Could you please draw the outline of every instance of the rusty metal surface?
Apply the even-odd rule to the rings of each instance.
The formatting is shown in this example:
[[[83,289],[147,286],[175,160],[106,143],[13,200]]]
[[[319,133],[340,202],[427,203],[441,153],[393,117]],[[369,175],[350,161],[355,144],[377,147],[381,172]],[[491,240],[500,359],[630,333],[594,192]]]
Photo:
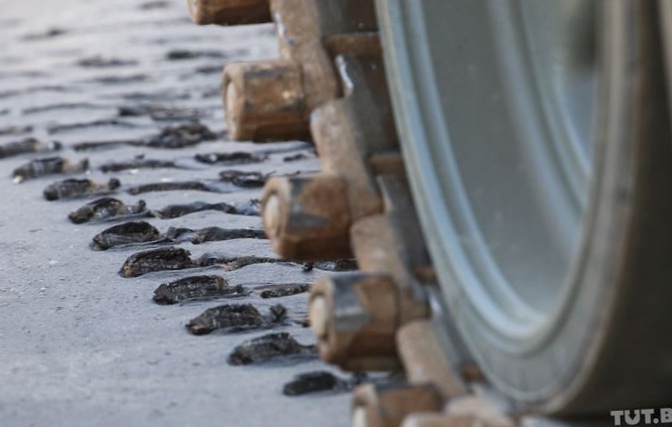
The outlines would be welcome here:
[[[268,129],[263,138],[248,132],[235,132],[236,127],[229,120],[229,125],[233,138],[239,140],[273,138],[282,139],[305,138],[308,133],[307,121],[311,112],[328,101],[342,96],[343,89],[333,62],[336,55],[344,52],[361,54],[379,51],[379,44],[375,32],[376,24],[372,1],[284,0],[271,0],[270,5],[279,43],[279,55],[281,60],[289,61],[298,68],[299,80],[288,84],[282,77],[259,79],[260,84],[268,92],[274,92],[274,87],[285,88],[292,93],[302,93],[303,116],[294,118],[292,128],[287,123],[271,113],[266,117],[257,116],[259,123],[267,123]],[[237,97],[250,100],[254,104],[259,95],[264,89],[249,92],[242,90],[239,84]],[[241,111],[236,107],[227,105],[229,87],[225,83],[223,96],[226,111]],[[279,104],[279,98],[269,97],[270,104]],[[295,87],[300,84],[300,91]],[[279,126],[271,126],[277,122]]]
[[[450,361],[442,340],[441,323],[424,320],[432,316],[428,295],[436,292],[434,271],[428,255],[410,195],[391,111],[372,2],[301,0],[270,1],[279,41],[281,61],[254,64],[234,64],[225,69],[224,94],[229,129],[234,139],[287,139],[299,134],[310,116],[310,132],[320,158],[322,173],[308,178],[273,178],[267,183],[262,208],[266,231],[276,252],[285,258],[313,260],[336,259],[354,253],[363,272],[321,278],[312,287],[310,297],[310,324],[318,340],[317,347],[322,358],[352,372],[398,370],[403,363],[410,385],[388,387],[364,386],[354,394],[354,425],[397,426],[408,415],[417,411],[441,411],[445,399],[467,393],[466,381],[482,381],[476,366],[457,350]],[[262,138],[252,128],[269,128]]]
[[[294,0],[272,2],[282,58],[290,58],[302,71],[307,113],[311,111],[310,128],[321,162],[322,174],[314,177],[309,185],[301,185],[295,180],[275,178],[267,184],[264,199],[264,224],[275,249],[281,256],[303,259],[338,258],[343,252],[343,248],[351,247],[364,274],[323,278],[316,283],[311,292],[311,324],[318,338],[318,348],[323,358],[348,370],[357,371],[398,369],[399,363],[396,346],[397,331],[406,323],[431,316],[423,286],[430,286],[435,279],[409,193],[392,116],[372,4],[357,8],[349,1],[338,2]],[[455,373],[437,343],[429,356],[422,358],[407,348],[401,354],[413,380],[451,380],[442,389],[444,396],[459,394],[465,390],[460,378],[449,378]],[[426,331],[411,330],[400,338],[403,343],[433,343]],[[434,372],[442,374],[431,379],[415,372]]]
[[[400,426],[404,419],[409,415],[416,412],[440,412],[443,407],[443,399],[433,386],[426,384],[397,384],[393,382],[386,385],[363,385],[356,390],[353,397],[353,426],[382,427],[395,427]]]
[[[359,273],[321,277],[314,285],[310,293],[311,317],[311,325],[316,333],[320,354],[323,359],[349,371],[357,372],[398,370],[400,366],[395,347],[395,334],[399,312],[398,292],[394,283],[389,277],[382,275],[371,275]],[[319,307],[320,312],[315,312],[313,307]]]
[[[350,214],[346,198],[346,188],[344,180],[340,177],[323,174],[306,177],[281,177],[273,178],[268,182],[262,202],[262,209],[265,228],[275,252],[286,259],[301,260],[326,260],[352,258],[352,253],[347,241],[343,236],[347,234],[350,221]]]
[[[294,60],[302,67],[307,106],[309,111],[326,101],[337,97],[339,93],[339,88],[331,61],[322,44],[322,39],[326,34],[322,18],[314,0],[271,0],[271,9],[277,32],[280,57]],[[333,21],[336,26],[337,21]]]
[[[324,236],[329,236],[329,240],[323,240],[323,249],[331,247],[333,251],[319,251],[307,250],[302,257],[312,257],[319,259],[337,254],[345,255],[343,248],[349,246],[349,226],[359,218],[379,212],[383,209],[383,201],[375,183],[373,173],[382,171],[403,174],[399,156],[393,151],[396,146],[389,110],[379,110],[378,106],[386,102],[384,83],[378,79],[381,65],[379,57],[358,57],[342,55],[336,58],[335,63],[339,68],[342,81],[346,83],[345,98],[329,101],[314,112],[311,121],[311,130],[320,158],[325,179],[344,183],[344,191],[339,191],[323,209],[327,210],[330,204],[337,227],[331,226]],[[292,201],[285,198],[280,201],[286,205],[281,208],[291,216],[300,212],[289,208]],[[374,160],[374,171],[369,168],[366,160],[370,155]],[[274,190],[268,186],[267,196]],[[309,248],[317,248],[314,240]],[[300,223],[302,219],[298,218],[293,222]],[[284,247],[282,242],[276,247]]]
[[[303,86],[303,78],[301,67],[292,60],[279,59],[262,61],[234,63],[227,66],[224,71],[222,86],[227,128],[230,136],[233,140],[271,141],[307,138],[308,116],[309,112]]]
[[[269,0],[187,0],[187,3],[192,21],[199,25],[241,25],[263,23],[271,22]]]
[[[466,394],[468,390],[466,382],[463,378],[461,372],[457,369],[453,360],[449,360],[437,334],[441,332],[432,322],[424,320],[410,322],[401,327],[396,335],[397,341],[397,347],[404,364],[404,369],[408,379],[412,383],[433,383],[441,393],[445,400]]]
[[[479,419],[477,417],[466,415],[461,416],[427,412],[421,413],[412,414],[407,417],[401,425],[403,427],[489,427],[504,427],[511,426],[511,424],[505,424],[493,423]]]
[[[336,58],[336,64],[345,89],[344,98],[326,103],[315,112],[311,124],[311,129],[324,172],[342,175],[348,182],[348,195],[353,221],[372,214],[381,212],[383,208],[382,199],[378,190],[373,173],[369,167],[368,158],[375,155],[395,152],[398,148],[392,119],[386,94],[385,81],[381,81],[382,63],[379,57],[357,57],[350,55],[341,55]]]

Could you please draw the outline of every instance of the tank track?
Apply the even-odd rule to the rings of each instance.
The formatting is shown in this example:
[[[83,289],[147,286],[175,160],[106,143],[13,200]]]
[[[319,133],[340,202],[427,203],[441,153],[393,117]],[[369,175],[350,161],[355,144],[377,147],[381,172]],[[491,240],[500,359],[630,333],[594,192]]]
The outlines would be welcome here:
[[[279,59],[228,64],[223,72],[222,95],[227,126],[231,139],[265,142],[308,138],[314,142],[320,158],[322,172],[313,176],[275,177],[267,182],[262,203],[263,223],[275,251],[284,258],[300,261],[334,260],[355,257],[361,271],[320,278],[312,287],[309,299],[310,324],[317,338],[320,355],[326,361],[350,372],[389,371],[404,372],[403,380],[390,380],[389,384],[366,384],[355,390],[353,400],[353,426],[386,426],[503,425],[517,424],[506,415],[507,407],[495,398],[482,399],[484,379],[455,334],[441,318],[445,313],[410,192],[390,104],[373,0],[187,0],[194,23],[223,25],[274,22],[279,44]]]

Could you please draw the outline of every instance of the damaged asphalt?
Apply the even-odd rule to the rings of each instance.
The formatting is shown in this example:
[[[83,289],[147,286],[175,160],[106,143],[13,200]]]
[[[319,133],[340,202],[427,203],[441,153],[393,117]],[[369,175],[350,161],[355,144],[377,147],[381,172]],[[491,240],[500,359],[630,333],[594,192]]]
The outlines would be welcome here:
[[[300,173],[319,169],[312,147],[300,141],[271,145],[229,142],[225,134],[219,95],[219,71],[229,61],[274,57],[276,46],[271,25],[228,28],[198,27],[189,22],[184,1],[100,0],[0,1],[0,257],[0,426],[340,426],[349,424],[350,397],[342,383],[349,380],[314,357],[314,340],[306,324],[305,288],[277,289],[280,285],[310,283],[325,270],[285,262],[241,263],[251,259],[276,259],[266,239],[258,239],[260,186],[269,174]],[[124,244],[101,252],[90,249],[94,237],[115,226],[141,219],[162,232],[182,229],[199,235],[200,230],[254,230],[231,239],[168,239],[156,247]],[[227,304],[251,305],[263,317],[263,327],[195,336],[185,326],[209,310]],[[192,260],[228,260],[235,269],[211,261],[182,270],[143,271],[142,276],[124,278],[117,273],[135,253],[168,247],[189,251]],[[233,301],[206,289],[203,298],[174,298],[173,304],[155,304],[154,291],[160,286],[193,276],[219,275],[232,290],[241,290]],[[97,195],[68,193],[57,184],[69,179],[82,180],[82,188],[100,190]],[[285,308],[281,317],[268,317],[279,305]],[[138,191],[158,184],[164,191]],[[175,184],[201,182],[203,187]],[[241,366],[260,359],[271,362]],[[195,133],[174,129],[198,129]]]

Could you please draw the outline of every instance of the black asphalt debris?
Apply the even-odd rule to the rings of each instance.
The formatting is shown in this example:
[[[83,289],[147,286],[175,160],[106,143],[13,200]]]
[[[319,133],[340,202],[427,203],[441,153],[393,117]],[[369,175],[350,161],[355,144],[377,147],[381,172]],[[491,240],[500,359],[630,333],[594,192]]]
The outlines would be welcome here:
[[[247,296],[250,293],[241,285],[231,286],[223,277],[214,275],[200,275],[198,276],[190,276],[167,283],[162,283],[154,292],[153,300],[158,304],[163,305],[168,305],[195,300],[208,300],[222,298],[235,298]]]
[[[7,143],[3,145],[0,145],[0,159],[31,153],[40,153],[57,151],[62,149],[62,144],[59,142],[54,142],[46,143],[34,138],[28,138],[20,141]]]
[[[29,107],[22,110],[22,114],[26,115],[42,113],[61,110],[74,110],[81,109],[92,110],[107,109],[111,107],[103,105],[90,103],[80,102],[73,102],[69,103],[65,103],[54,103],[40,106],[36,107]]]
[[[142,146],[142,140],[106,140],[104,141],[82,142],[74,144],[72,147],[75,151],[84,151],[99,150],[116,148],[124,145],[135,146]]]
[[[215,263],[219,265],[226,271],[233,271],[250,265],[257,264],[280,263],[285,263],[280,260],[274,258],[251,256],[245,256],[241,257],[227,258],[215,260]]]
[[[88,83],[92,83],[108,85],[123,85],[125,84],[143,82],[149,80],[149,76],[145,74],[132,74],[130,75],[111,75],[98,77],[85,81]]]
[[[126,278],[141,276],[151,272],[171,270],[179,270],[198,267],[200,265],[190,258],[190,252],[181,248],[170,247],[150,250],[137,253],[132,255],[127,259],[118,274]]]
[[[312,261],[303,263],[303,270],[307,272],[311,271],[316,268],[321,270],[328,271],[338,272],[345,271],[352,271],[358,269],[357,261],[353,259],[341,259],[343,260],[331,261],[322,261],[312,262]]]
[[[191,94],[186,91],[181,91],[173,89],[165,89],[151,92],[147,91],[139,92],[131,92],[120,95],[120,97],[127,101],[144,102],[150,103],[151,102],[166,102],[182,100],[187,100],[191,98]]]
[[[226,271],[234,271],[250,265],[259,264],[269,264],[281,263],[290,264],[274,258],[251,256],[231,257],[221,257],[216,255],[212,256],[205,254],[200,259],[201,265],[206,266],[217,265]]]
[[[292,162],[301,160],[310,159],[316,157],[313,155],[309,155],[305,153],[296,153],[298,154],[283,157],[283,161],[286,162]]]
[[[67,215],[70,221],[76,224],[106,220],[114,218],[120,219],[141,214],[146,213],[146,204],[143,200],[139,200],[135,205],[128,205],[118,199],[108,197],[104,197],[90,202]]]
[[[316,345],[303,345],[296,341],[296,339],[287,332],[279,332],[267,334],[250,340],[245,341],[236,347],[228,356],[227,361],[230,365],[246,365],[264,363],[271,361],[286,360],[296,360],[309,359],[317,357]]]
[[[265,299],[272,298],[276,298],[290,296],[308,292],[311,285],[307,283],[288,283],[284,284],[277,284],[267,285],[255,288],[255,291],[259,293],[260,297]]]
[[[171,240],[176,242],[183,241],[188,241],[194,244],[200,244],[213,241],[221,241],[239,239],[266,239],[267,237],[264,230],[256,229],[228,229],[217,227],[207,227],[202,229],[196,230],[185,228],[170,228],[166,233],[166,237]]]
[[[114,247],[138,243],[155,242],[161,238],[160,232],[152,225],[144,221],[137,221],[135,222],[128,222],[111,227],[105,230],[93,237],[90,247],[94,250],[107,250]]]
[[[214,141],[219,137],[206,126],[196,122],[186,124],[165,128],[159,134],[139,139],[117,140],[86,142],[77,143],[72,147],[77,151],[83,151],[114,148],[124,145],[168,149],[178,149],[193,146],[206,141]]]
[[[19,135],[29,133],[33,131],[33,126],[24,126],[14,125],[12,126],[8,126],[0,128],[0,136]]]
[[[229,214],[254,216],[258,216],[260,208],[258,203],[251,201],[241,206],[232,205],[227,203],[209,203],[197,201],[192,203],[185,204],[169,205],[161,209],[151,211],[152,216],[162,219],[172,219],[199,212],[206,211],[217,211]]]
[[[46,176],[64,174],[73,174],[86,172],[89,168],[89,159],[83,159],[77,162],[73,162],[63,157],[51,157],[47,158],[36,159],[15,169],[13,172],[14,183],[20,183],[27,180]]]
[[[169,191],[199,191],[206,192],[223,193],[228,192],[213,185],[198,181],[181,181],[177,182],[165,182],[151,183],[134,186],[127,189],[127,192],[132,195],[137,195],[145,193]]]
[[[39,33],[29,34],[23,37],[24,40],[31,41],[50,39],[67,34],[68,32],[67,30],[62,28],[55,27],[47,29],[45,32]]]
[[[168,248],[162,248],[152,249],[136,253],[132,255],[126,260],[119,273],[123,278],[136,277],[153,272],[173,270],[178,270],[202,267],[218,266],[225,271],[233,271],[253,264],[276,263],[292,264],[273,258],[252,256],[228,257],[219,255],[205,254],[196,259],[190,259],[191,255],[189,251],[182,248],[170,247]]]
[[[199,316],[191,320],[185,327],[194,335],[203,335],[208,334],[216,330],[221,330],[233,332],[251,329],[265,328],[279,325],[287,318],[287,309],[280,304],[270,307],[267,314],[263,315],[251,304],[228,304],[208,309]]]
[[[49,201],[64,199],[79,198],[89,196],[102,195],[112,193],[122,185],[119,180],[115,178],[111,178],[107,183],[103,184],[97,183],[89,179],[68,179],[51,184],[43,192],[44,198]]]
[[[171,50],[166,53],[165,58],[170,61],[189,60],[193,59],[206,58],[223,58],[227,55],[220,51],[203,51],[180,49],[174,49],[176,50]]]
[[[219,173],[221,181],[229,182],[239,187],[248,188],[259,188],[264,186],[266,181],[273,173],[266,174],[259,172],[250,172],[234,170],[226,170]]]
[[[139,6],[139,9],[144,10],[149,10],[164,9],[169,8],[172,3],[168,1],[164,0],[153,0],[155,1],[150,1],[143,3]]]
[[[155,148],[177,149],[196,145],[202,142],[218,140],[218,136],[206,126],[198,122],[194,122],[186,124],[165,128],[156,136],[148,138],[143,141],[142,145]]]
[[[293,380],[285,384],[283,388],[283,394],[287,396],[297,396],[314,393],[327,391],[338,392],[343,392],[351,389],[351,385],[346,381],[338,378],[329,372],[325,371],[315,371],[297,375]]]
[[[86,58],[77,61],[77,65],[87,68],[101,68],[122,67],[136,65],[139,63],[135,60],[116,58],[107,58],[100,56],[94,56]]]
[[[100,170],[105,173],[114,172],[118,172],[126,170],[145,169],[174,168],[180,168],[172,161],[153,159],[139,159],[137,158],[132,160],[119,162],[110,162],[100,166]]]
[[[208,112],[200,109],[192,108],[184,108],[155,105],[138,105],[134,106],[130,106],[118,107],[118,117],[137,117],[148,116],[157,121],[169,121],[186,120],[193,121],[206,116],[210,115]]]
[[[114,247],[121,248],[136,247],[140,245],[148,245],[171,244],[186,242],[194,244],[200,244],[208,242],[242,239],[267,239],[264,230],[254,229],[226,229],[218,227],[207,227],[196,230],[180,227],[170,227],[164,235],[157,229],[145,221],[137,221],[129,222],[108,228],[94,237],[90,247],[94,250],[106,250]]]
[[[268,157],[253,154],[248,152],[231,152],[229,153],[214,153],[196,154],[195,159],[199,162],[207,164],[230,165],[238,165],[264,162]]]

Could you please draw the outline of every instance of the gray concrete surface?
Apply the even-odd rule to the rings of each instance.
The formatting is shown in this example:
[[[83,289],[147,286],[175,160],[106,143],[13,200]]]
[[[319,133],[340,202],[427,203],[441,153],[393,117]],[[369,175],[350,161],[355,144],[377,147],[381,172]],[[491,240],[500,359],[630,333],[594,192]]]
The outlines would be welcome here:
[[[184,323],[220,301],[159,307],[150,300],[156,285],[194,272],[159,273],[128,280],[116,275],[124,260],[138,249],[94,252],[87,247],[92,237],[111,224],[73,225],[66,215],[89,200],[46,202],[41,195],[45,186],[64,177],[49,177],[13,185],[10,175],[14,168],[42,155],[25,155],[0,161],[0,426],[339,426],[348,424],[349,395],[329,393],[292,398],[281,396],[282,385],[297,373],[328,368],[318,360],[256,367],[232,367],[226,364],[227,353],[241,341],[266,333],[259,331],[196,337],[186,333]],[[274,56],[276,47],[270,25],[230,28],[198,27],[190,23],[182,0],[153,1],[145,0],[0,0],[0,127],[28,125],[34,129],[25,135],[0,135],[0,145],[28,136],[61,141],[66,148],[59,154],[72,160],[89,157],[96,181],[118,176],[123,188],[138,183],[192,179],[215,179],[222,167],[201,165],[195,170],[143,170],[104,175],[97,168],[110,160],[129,160],[142,153],[148,158],[173,159],[190,164],[195,153],[286,148],[295,152],[309,148],[299,142],[265,146],[221,140],[175,151],[132,147],[82,153],[70,149],[77,142],[135,138],[156,133],[160,127],[176,123],[152,121],[149,117],[117,118],[117,107],[150,104],[203,109],[203,123],[220,133],[223,129],[216,68],[229,61]],[[255,284],[313,280],[316,273],[303,273],[297,265],[253,265],[234,272],[207,270],[228,278],[233,283]],[[132,196],[122,192],[115,196],[129,203],[144,198],[150,208],[195,201],[245,201],[260,195],[260,190],[243,190],[228,194],[193,192],[167,192]],[[260,218],[205,212],[170,220],[149,220],[163,232],[169,227],[260,227]],[[199,245],[182,244],[196,256],[204,253],[273,255],[265,240],[240,240]],[[316,159],[287,163],[280,152],[261,165],[246,165],[235,168],[281,173],[318,169]],[[288,306],[294,319],[306,313],[305,294],[270,302],[251,295],[247,300],[262,308],[280,301]],[[169,61],[165,54],[174,49],[221,52],[227,57]],[[134,61],[134,65],[104,68],[81,67],[77,61],[96,56]],[[80,123],[116,119],[122,124],[98,125],[48,134],[53,125]],[[313,342],[309,331],[298,326],[283,327],[304,343]],[[101,83],[101,77],[133,77],[119,83]]]

